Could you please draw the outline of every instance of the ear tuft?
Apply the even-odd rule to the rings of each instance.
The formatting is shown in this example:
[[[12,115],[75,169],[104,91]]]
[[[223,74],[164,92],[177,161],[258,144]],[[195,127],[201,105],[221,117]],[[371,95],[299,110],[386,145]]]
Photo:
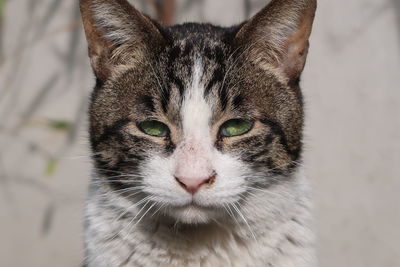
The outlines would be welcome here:
[[[121,65],[133,64],[134,62],[141,61],[148,51],[152,51],[163,39],[160,30],[160,26],[138,11],[127,0],[80,0],[80,5],[83,23],[88,44],[92,67],[96,75],[99,79],[104,81],[112,74],[114,69]]]
[[[271,65],[281,73],[289,82],[298,81],[305,64],[309,45],[309,37],[311,33],[316,7],[316,0],[272,0],[266,7],[247,22],[242,25],[236,36],[236,40],[239,45],[244,46],[250,59],[258,64],[264,64]]]
[[[118,46],[126,42],[131,38],[130,33],[129,27],[130,22],[129,17],[123,13],[119,13],[117,9],[116,11],[114,6],[107,4],[96,6],[92,8],[94,23],[94,27],[101,33],[103,33],[103,37],[110,41],[112,45]],[[120,16],[116,16],[117,13]]]

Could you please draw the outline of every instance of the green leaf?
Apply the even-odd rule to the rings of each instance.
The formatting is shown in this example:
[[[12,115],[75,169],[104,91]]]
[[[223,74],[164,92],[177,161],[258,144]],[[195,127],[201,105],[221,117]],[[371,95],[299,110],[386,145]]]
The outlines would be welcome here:
[[[62,120],[49,120],[48,125],[51,129],[59,131],[67,131],[71,129],[72,127],[72,123],[68,121]]]
[[[58,165],[58,160],[54,158],[49,158],[47,162],[46,168],[45,172],[46,176],[52,176],[54,175]]]

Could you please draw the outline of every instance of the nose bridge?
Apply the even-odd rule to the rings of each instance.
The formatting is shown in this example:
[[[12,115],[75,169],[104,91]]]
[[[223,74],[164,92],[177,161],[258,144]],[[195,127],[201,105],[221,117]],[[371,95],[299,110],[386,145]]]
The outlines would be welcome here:
[[[198,179],[206,178],[212,175],[213,171],[211,159],[211,147],[206,140],[194,137],[190,137],[183,141],[182,145],[177,148],[176,155],[176,165],[175,176],[183,178]]]
[[[183,140],[175,151],[176,155],[175,170],[175,177],[189,179],[206,179],[212,176],[213,171],[212,164],[212,153],[210,133],[210,120],[212,113],[212,106],[204,97],[204,92],[205,88],[202,81],[203,73],[203,65],[202,61],[199,57],[194,63],[192,73],[192,79],[191,83],[186,90],[181,109],[183,137]]]

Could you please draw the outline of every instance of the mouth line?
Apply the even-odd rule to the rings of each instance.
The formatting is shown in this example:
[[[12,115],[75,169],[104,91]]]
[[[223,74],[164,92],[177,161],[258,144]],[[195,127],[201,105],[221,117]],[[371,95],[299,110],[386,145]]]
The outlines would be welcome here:
[[[205,205],[198,202],[193,199],[185,203],[170,205],[171,208],[180,209],[185,209],[192,208],[199,209],[204,211],[217,210],[223,210],[226,203],[229,206],[230,203],[236,203],[239,201],[232,201],[220,203],[216,203]]]
[[[210,206],[204,206],[197,203],[192,200],[192,201],[186,204],[178,206],[176,206],[176,208],[183,209],[194,208],[204,210],[209,210],[214,208]]]

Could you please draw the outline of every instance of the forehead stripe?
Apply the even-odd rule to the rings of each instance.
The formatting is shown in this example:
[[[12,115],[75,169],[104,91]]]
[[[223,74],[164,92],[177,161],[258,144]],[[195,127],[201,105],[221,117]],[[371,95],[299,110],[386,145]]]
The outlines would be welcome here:
[[[205,96],[207,96],[210,92],[213,87],[218,83],[223,81],[224,75],[224,68],[222,67],[220,67],[216,69],[213,74],[212,77],[211,81],[209,82],[205,90]]]
[[[208,138],[210,134],[209,127],[210,129],[209,123],[211,116],[212,111],[210,105],[204,97],[204,85],[202,84],[203,70],[204,67],[200,59],[195,59],[192,74],[192,80],[187,89],[184,96],[181,112],[183,120],[184,135],[192,137],[197,137],[204,140]]]

